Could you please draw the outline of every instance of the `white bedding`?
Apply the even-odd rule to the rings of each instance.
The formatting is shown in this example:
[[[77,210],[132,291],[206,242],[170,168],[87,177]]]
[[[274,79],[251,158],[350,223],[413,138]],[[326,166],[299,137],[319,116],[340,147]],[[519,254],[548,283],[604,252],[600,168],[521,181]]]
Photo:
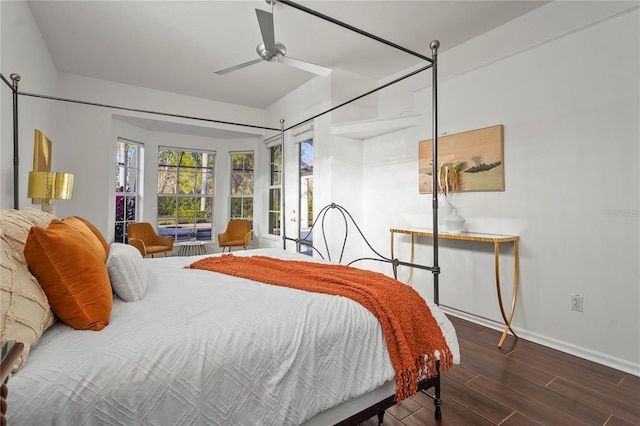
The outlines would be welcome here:
[[[273,286],[205,271],[182,269],[200,257],[174,257],[144,260],[148,275],[148,285],[143,300],[127,303],[115,297],[110,325],[100,332],[74,330],[60,322],[46,332],[31,352],[25,366],[10,379],[7,424],[25,426],[68,425],[299,425],[322,411],[374,389],[393,379],[394,373],[378,321],[369,311],[349,299]],[[429,303],[433,313],[443,329],[456,364],[460,358],[455,330],[440,310]],[[300,258],[296,255],[276,248],[233,252],[237,255],[261,254],[287,258]]]

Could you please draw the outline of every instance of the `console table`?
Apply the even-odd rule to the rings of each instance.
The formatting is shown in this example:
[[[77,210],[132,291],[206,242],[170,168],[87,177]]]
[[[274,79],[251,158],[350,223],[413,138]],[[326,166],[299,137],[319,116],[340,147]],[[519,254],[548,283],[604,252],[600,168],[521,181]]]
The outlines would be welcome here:
[[[497,295],[501,314],[505,324],[504,330],[497,346],[501,347],[509,331],[517,338],[518,337],[511,327],[511,322],[514,315],[517,297],[519,270],[519,236],[513,235],[485,234],[486,233],[463,232],[460,234],[451,234],[444,232],[439,232],[437,236],[441,239],[446,239],[477,242],[494,244],[495,272]],[[499,260],[500,244],[513,242],[514,250],[514,267],[513,294],[509,313],[507,314],[504,307],[501,286],[499,266]],[[391,235],[391,258],[394,258],[394,248],[395,234],[401,234],[410,235],[411,239],[411,264],[414,260],[414,240],[416,236],[425,237],[433,237],[433,231],[425,229],[390,229]],[[408,280],[411,280],[411,270]]]

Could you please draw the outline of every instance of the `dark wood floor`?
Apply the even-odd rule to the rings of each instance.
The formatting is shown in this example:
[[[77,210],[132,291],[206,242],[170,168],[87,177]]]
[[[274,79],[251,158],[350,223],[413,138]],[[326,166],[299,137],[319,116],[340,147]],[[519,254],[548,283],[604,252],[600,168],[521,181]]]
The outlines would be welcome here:
[[[441,421],[435,421],[433,401],[427,395],[419,394],[388,410],[384,418],[386,426],[471,425],[501,425],[506,426],[543,425],[640,425],[640,378],[635,376],[520,339],[509,336],[501,349],[496,346],[501,334],[496,331],[450,316],[456,328],[460,344],[461,363],[442,375],[443,417]],[[377,417],[364,422],[362,426],[377,426]]]

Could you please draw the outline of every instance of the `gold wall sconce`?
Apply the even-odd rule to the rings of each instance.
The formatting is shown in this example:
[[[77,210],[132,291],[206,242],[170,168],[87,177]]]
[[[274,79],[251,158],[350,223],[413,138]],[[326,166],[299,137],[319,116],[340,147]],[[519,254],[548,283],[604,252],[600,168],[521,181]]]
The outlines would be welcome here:
[[[52,199],[71,199],[73,194],[73,181],[74,175],[69,173],[59,172],[37,171],[29,172],[28,189],[28,198],[37,199],[42,205],[42,210],[55,215],[55,207],[51,202]]]
[[[71,199],[73,194],[73,174],[61,172],[54,172],[50,171],[51,165],[51,157],[52,145],[50,140],[36,128],[34,139],[34,168],[29,174],[27,197],[32,198],[32,204],[42,204],[42,210],[55,215],[55,207],[51,202],[52,199]]]

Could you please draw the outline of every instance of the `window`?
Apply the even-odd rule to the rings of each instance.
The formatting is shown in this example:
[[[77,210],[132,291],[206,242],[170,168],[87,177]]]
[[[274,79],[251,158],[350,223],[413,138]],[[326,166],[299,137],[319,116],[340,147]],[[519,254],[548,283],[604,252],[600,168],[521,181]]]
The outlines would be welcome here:
[[[253,225],[253,205],[254,183],[254,155],[252,151],[251,153],[231,153],[231,177],[230,206],[230,219],[248,219]]]
[[[172,235],[176,241],[201,240],[211,240],[212,233],[214,194],[213,196],[215,152],[207,151],[186,151],[174,148],[160,147],[158,154],[158,204],[157,227],[159,235]]]
[[[268,225],[268,232],[272,235],[280,235],[280,219],[281,197],[282,160],[281,145],[275,145],[269,148],[270,154],[270,173],[269,196]]]
[[[139,204],[141,171],[140,167],[143,148],[142,144],[127,140],[122,138],[118,138],[117,145],[116,161],[115,194],[116,199],[115,204],[115,242],[127,243],[127,227],[128,223],[137,221],[138,213],[137,207]]]
[[[298,220],[299,226],[299,238],[309,242],[309,244],[301,243],[298,248],[298,252],[312,256],[312,250],[313,240],[310,231],[313,221],[313,172],[314,154],[313,139],[308,139],[299,143],[299,177],[300,181],[299,190],[299,216]]]

